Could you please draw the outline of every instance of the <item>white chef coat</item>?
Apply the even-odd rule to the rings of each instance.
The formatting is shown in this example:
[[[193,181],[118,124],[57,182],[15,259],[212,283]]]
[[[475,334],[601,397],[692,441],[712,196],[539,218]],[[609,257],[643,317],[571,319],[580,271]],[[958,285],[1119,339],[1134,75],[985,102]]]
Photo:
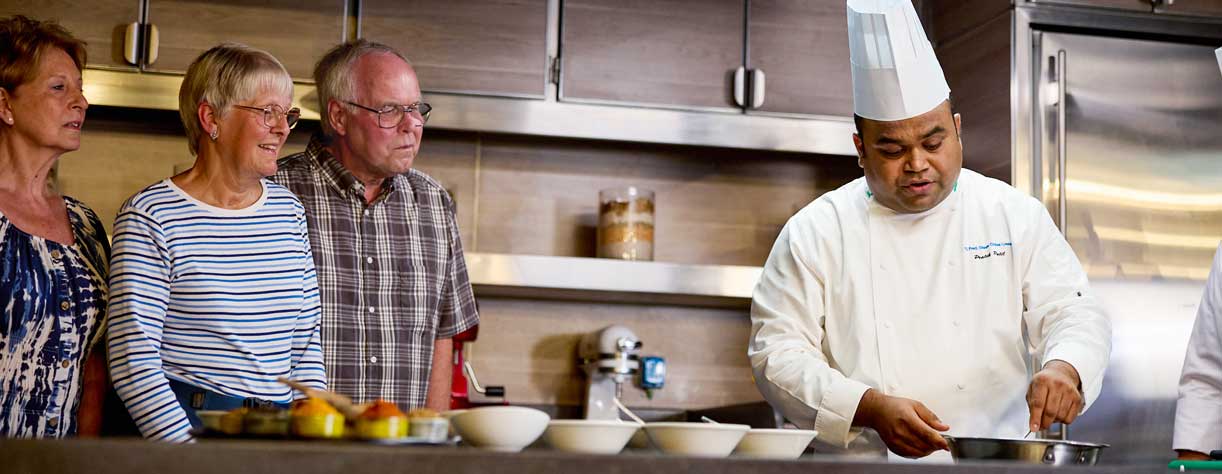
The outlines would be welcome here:
[[[1216,253],[1200,304],[1186,353],[1179,388],[1173,439],[1173,449],[1186,449],[1208,454],[1211,450],[1222,449],[1222,334],[1219,329],[1222,325],[1222,245]]]
[[[1022,438],[1028,431],[1029,411],[1025,398],[1032,370],[1031,353],[1042,362],[1063,359],[1079,372],[1087,406],[1098,396],[1110,352],[1111,322],[1092,293],[1078,260],[1039,202],[1004,183],[964,169],[951,195],[931,210],[916,214],[900,214],[875,202],[863,177],[822,196],[791,218],[775,243],[753,297],[749,355],[757,384],[767,401],[801,427],[817,429],[822,441],[845,448],[861,431],[850,426],[861,397],[868,388],[922,402],[951,427],[950,435]]]

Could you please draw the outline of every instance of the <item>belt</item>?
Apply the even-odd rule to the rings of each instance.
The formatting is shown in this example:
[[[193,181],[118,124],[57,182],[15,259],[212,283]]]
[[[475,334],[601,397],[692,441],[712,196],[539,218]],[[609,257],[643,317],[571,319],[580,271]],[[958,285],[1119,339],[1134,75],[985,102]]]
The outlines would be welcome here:
[[[202,423],[195,413],[200,410],[230,410],[243,407],[250,408],[268,408],[287,409],[290,405],[258,398],[229,396],[205,389],[180,381],[169,379],[169,385],[194,428],[202,428]]]

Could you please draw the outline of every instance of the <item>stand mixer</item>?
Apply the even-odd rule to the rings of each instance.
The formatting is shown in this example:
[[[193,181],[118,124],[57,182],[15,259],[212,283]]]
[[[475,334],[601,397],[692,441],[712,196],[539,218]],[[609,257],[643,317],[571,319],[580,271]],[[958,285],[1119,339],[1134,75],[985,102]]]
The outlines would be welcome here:
[[[619,414],[614,400],[622,395],[622,386],[625,381],[629,381],[642,369],[639,353],[642,343],[633,332],[624,326],[612,325],[583,336],[578,345],[578,358],[588,378],[587,392],[584,410],[584,418],[598,420],[619,420]]]

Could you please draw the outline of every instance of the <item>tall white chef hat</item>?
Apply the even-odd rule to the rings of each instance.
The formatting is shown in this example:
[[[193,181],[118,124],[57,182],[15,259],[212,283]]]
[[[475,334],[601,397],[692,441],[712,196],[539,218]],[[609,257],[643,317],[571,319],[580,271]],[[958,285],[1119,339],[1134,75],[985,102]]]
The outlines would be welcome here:
[[[1215,52],[1219,65],[1220,70],[1222,70],[1222,48],[1218,48]]]
[[[864,118],[880,121],[892,121],[910,118],[927,112],[949,98],[949,89],[944,75],[910,0],[847,0],[848,30],[855,113]]]

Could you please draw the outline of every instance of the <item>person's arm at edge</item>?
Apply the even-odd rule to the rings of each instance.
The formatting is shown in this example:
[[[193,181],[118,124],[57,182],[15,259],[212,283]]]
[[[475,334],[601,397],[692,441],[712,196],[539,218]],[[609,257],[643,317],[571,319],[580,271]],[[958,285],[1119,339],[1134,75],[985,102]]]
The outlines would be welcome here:
[[[449,410],[452,378],[452,370],[453,342],[451,337],[435,339],[429,381],[429,387],[425,403],[426,407],[438,412]]]
[[[1213,267],[1207,280],[1187,347],[1179,385],[1174,425],[1173,448],[1181,460],[1209,460],[1208,451],[1222,448],[1222,353],[1217,349],[1222,342],[1219,326],[1222,321],[1222,246],[1218,247],[1214,258]]]
[[[87,438],[99,437],[101,431],[103,404],[109,384],[109,379],[107,375],[106,351],[104,345],[98,344],[86,359],[83,375],[83,383],[80,401],[77,414],[78,420],[77,436]]]

